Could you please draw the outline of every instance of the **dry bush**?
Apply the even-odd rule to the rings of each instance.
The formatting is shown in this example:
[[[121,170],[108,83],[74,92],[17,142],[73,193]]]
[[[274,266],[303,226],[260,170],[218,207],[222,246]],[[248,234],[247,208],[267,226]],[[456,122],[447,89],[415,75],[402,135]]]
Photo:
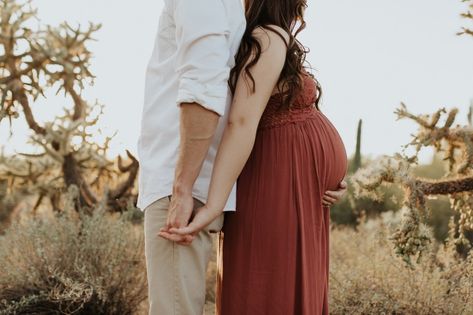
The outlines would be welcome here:
[[[136,314],[142,303],[146,298],[146,280],[143,253],[143,235],[141,229],[136,228],[123,216],[111,215],[101,208],[96,209],[92,216],[77,212],[71,208],[57,217],[46,219],[31,219],[26,222],[13,224],[0,239],[0,314]]]
[[[349,228],[333,229],[331,236],[330,304],[331,314],[469,314],[473,314],[473,260],[471,256],[465,260],[454,259],[455,251],[452,247],[433,244],[419,262],[413,263],[410,268],[400,257],[395,255],[392,244],[388,239],[392,232],[392,224],[400,221],[399,214],[386,213],[383,218],[367,222],[360,225],[357,231]]]

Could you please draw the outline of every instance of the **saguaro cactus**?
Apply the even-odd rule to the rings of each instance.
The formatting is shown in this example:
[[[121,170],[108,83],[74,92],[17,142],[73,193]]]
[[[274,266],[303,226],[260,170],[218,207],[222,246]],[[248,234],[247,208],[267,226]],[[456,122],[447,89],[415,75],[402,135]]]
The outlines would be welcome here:
[[[358,123],[357,132],[356,145],[356,149],[354,157],[351,164],[351,172],[356,172],[361,166],[362,161],[361,148],[361,143],[362,123],[362,119],[360,119]]]

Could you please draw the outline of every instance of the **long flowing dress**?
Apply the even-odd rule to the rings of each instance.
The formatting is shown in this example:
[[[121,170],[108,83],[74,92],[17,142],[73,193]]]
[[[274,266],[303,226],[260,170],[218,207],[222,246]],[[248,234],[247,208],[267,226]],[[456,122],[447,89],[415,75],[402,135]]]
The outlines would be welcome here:
[[[305,75],[304,85],[290,110],[280,110],[281,94],[271,96],[259,125],[254,148],[237,182],[237,212],[226,214],[223,232],[223,273],[220,280],[220,301],[218,312],[223,315],[311,315],[328,314],[329,242],[329,208],[322,205],[322,198],[325,190],[336,190],[347,172],[347,156],[343,142],[339,134],[328,118],[314,106],[318,96],[317,85],[310,75]]]

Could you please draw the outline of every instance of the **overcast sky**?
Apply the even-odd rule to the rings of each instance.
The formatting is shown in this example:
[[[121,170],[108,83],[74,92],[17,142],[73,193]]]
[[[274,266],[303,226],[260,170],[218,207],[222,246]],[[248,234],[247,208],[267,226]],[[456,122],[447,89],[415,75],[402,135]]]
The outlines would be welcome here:
[[[364,154],[376,155],[397,152],[401,145],[409,142],[409,134],[415,131],[416,127],[412,122],[396,121],[393,112],[402,100],[411,111],[418,113],[430,113],[441,107],[460,107],[460,122],[464,124],[468,105],[473,96],[473,38],[454,35],[467,22],[459,17],[459,13],[465,10],[465,5],[459,0],[338,0],[310,0],[307,12],[307,28],[301,35],[301,41],[311,49],[309,59],[324,89],[322,109],[338,129],[346,144],[348,153],[352,155],[355,145],[355,130],[358,119],[364,119],[362,150]],[[103,27],[94,37],[99,41],[89,44],[95,55],[92,68],[97,77],[95,86],[87,90],[86,95],[90,101],[98,100],[107,106],[102,122],[105,131],[111,133],[118,131],[112,147],[112,154],[121,153],[127,148],[135,153],[143,98],[145,68],[150,56],[157,27],[162,1],[137,0],[133,1],[77,0],[34,0],[32,4],[38,8],[41,22],[54,25],[66,20],[73,25],[79,23],[86,25],[88,21],[102,23]],[[50,118],[64,103],[61,99],[50,97],[48,104],[41,102],[32,108],[42,120]],[[15,136],[7,148],[22,151],[28,130],[20,124],[15,124]],[[0,129],[0,141],[5,141],[6,125],[4,120]]]

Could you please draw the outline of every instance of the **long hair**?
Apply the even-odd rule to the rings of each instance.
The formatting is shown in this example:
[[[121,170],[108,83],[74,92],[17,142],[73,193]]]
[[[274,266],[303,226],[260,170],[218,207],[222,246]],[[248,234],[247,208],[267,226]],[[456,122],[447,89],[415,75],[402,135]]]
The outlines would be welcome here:
[[[243,70],[248,84],[251,84],[251,90],[254,94],[256,90],[256,83],[250,71],[250,70],[258,61],[261,55],[262,49],[260,42],[253,36],[253,32],[256,28],[261,27],[278,34],[287,45],[287,51],[286,60],[277,83],[278,91],[283,95],[282,108],[290,108],[297,94],[303,87],[303,74],[305,70],[304,65],[308,49],[303,46],[296,38],[299,33],[305,28],[304,12],[307,6],[307,0],[245,0],[245,10],[247,26],[242,38],[241,44],[236,56],[236,63],[233,69],[231,70],[229,83],[232,93],[235,92],[237,80]],[[289,42],[278,31],[271,27],[271,25],[279,26],[289,34]],[[318,88],[318,93],[315,105],[318,109],[318,104],[321,94],[321,87],[317,80],[314,79]]]

